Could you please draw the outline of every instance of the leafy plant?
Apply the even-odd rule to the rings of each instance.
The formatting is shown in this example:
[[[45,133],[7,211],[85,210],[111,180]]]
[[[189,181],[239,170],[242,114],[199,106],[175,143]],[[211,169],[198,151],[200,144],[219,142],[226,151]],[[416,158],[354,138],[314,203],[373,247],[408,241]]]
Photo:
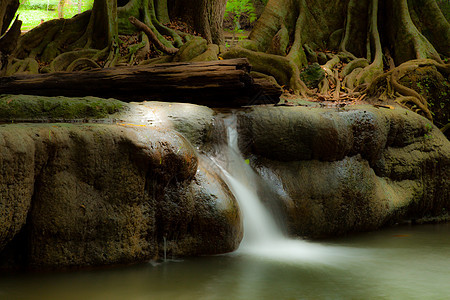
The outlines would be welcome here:
[[[240,20],[241,16],[246,15],[248,15],[250,22],[251,23],[255,21],[256,19],[255,8],[252,1],[250,0],[228,0],[226,8],[225,17],[227,17],[231,14],[233,17],[233,21],[235,25],[235,30],[240,30],[241,26],[240,25]]]
[[[25,10],[56,10],[56,8],[58,4],[58,0],[50,0],[46,1],[40,0],[21,0],[20,3],[20,8],[24,9]]]
[[[225,13],[225,18],[231,16],[233,19],[233,37],[232,44],[235,39],[235,35],[238,33],[242,33],[243,31],[241,28],[240,20],[243,15],[247,15],[249,19],[250,23],[253,23],[257,18],[254,5],[252,0],[228,0]]]

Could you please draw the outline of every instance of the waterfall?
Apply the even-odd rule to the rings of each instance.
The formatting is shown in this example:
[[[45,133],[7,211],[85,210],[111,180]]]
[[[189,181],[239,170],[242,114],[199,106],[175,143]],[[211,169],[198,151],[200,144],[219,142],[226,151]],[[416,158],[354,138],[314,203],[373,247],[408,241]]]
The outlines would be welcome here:
[[[301,240],[287,237],[278,226],[272,215],[260,200],[257,193],[256,179],[258,175],[253,170],[250,166],[248,161],[243,158],[238,146],[238,133],[236,127],[236,116],[233,115],[224,119],[225,124],[227,127],[227,146],[221,154],[226,158],[221,160],[213,159],[223,172],[224,179],[238,202],[243,219],[244,231],[244,236],[237,253],[242,253],[279,261],[292,262],[309,262],[329,264],[330,263],[334,264],[353,255],[349,249],[341,247],[327,246],[317,243],[313,243]]]
[[[231,190],[237,199],[241,210],[244,216],[244,236],[240,246],[241,249],[256,247],[264,247],[276,240],[283,239],[283,235],[271,214],[261,202],[257,194],[256,179],[256,174],[242,156],[238,146],[238,134],[235,126],[236,122],[235,115],[225,120],[227,127],[227,154],[226,152],[227,161],[226,170],[224,170],[224,174]]]

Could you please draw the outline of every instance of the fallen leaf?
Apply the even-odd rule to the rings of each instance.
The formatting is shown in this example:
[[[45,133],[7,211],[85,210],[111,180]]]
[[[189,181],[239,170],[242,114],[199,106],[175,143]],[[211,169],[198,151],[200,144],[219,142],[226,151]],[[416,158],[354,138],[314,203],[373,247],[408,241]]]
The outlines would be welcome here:
[[[383,105],[375,104],[374,107],[379,108],[396,109],[394,108],[396,107],[389,105]]]

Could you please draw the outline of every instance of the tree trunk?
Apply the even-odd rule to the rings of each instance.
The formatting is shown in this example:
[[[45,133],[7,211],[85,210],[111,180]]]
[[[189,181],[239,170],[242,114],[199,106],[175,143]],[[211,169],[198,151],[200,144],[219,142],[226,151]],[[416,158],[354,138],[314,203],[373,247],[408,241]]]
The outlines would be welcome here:
[[[14,18],[16,12],[19,6],[20,5],[19,0],[1,0],[0,3],[0,37],[5,33]]]
[[[156,16],[159,22],[166,24],[170,22],[170,20],[168,10],[168,5],[167,0],[155,0],[155,6]]]
[[[94,5],[92,10],[91,19],[87,29],[87,32],[90,36],[88,47],[92,46],[94,48],[98,49],[102,49],[111,45],[114,43],[117,43],[118,33],[117,8],[117,0],[95,0]]]
[[[19,0],[1,0],[0,5],[0,76],[3,75],[8,65],[8,57],[14,50],[16,48],[18,39],[21,33],[21,29],[22,22],[16,18],[16,19],[12,26],[7,33],[7,31],[10,24],[13,19],[16,12],[19,6]]]
[[[263,13],[255,25],[249,37],[249,41],[241,42],[242,47],[261,52],[274,51],[275,42],[282,44],[276,39],[277,35],[282,28],[287,28],[289,36],[287,41],[290,45],[287,58],[300,68],[306,67],[311,62],[317,61],[317,55],[314,50],[318,51],[322,49],[337,50],[342,52],[341,56],[334,65],[340,62],[347,63],[357,57],[367,59],[371,64],[357,77],[357,84],[362,84],[370,82],[383,70],[383,47],[391,52],[396,66],[413,59],[425,59],[430,58],[442,62],[437,50],[444,56],[450,55],[450,26],[443,16],[434,0],[339,0],[335,1],[321,0],[269,0]]]
[[[126,101],[147,100],[154,100],[188,102],[205,105],[212,107],[229,107],[262,103],[278,103],[282,91],[280,87],[273,84],[267,80],[259,79],[255,82],[249,74],[251,68],[247,59],[236,59],[208,62],[160,64],[161,65],[104,69],[70,73],[63,72],[39,75],[23,75],[0,78],[0,94],[25,94],[49,96],[97,96],[106,98],[110,97]]]
[[[190,1],[176,0],[168,0],[169,6],[169,10],[171,18],[178,18],[188,23],[210,43],[220,44],[224,44],[223,29],[223,21],[227,0],[194,0]]]
[[[66,2],[66,0],[59,0],[57,9],[58,13],[58,18],[64,18],[64,9]]]

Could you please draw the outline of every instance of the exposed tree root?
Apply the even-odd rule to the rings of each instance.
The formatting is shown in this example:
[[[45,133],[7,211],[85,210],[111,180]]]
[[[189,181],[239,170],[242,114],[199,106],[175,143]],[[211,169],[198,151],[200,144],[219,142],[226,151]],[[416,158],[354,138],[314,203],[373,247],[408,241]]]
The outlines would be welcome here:
[[[86,12],[68,20],[54,20],[43,24],[20,38],[7,70],[9,75],[18,72],[35,72],[38,65],[47,64],[40,72],[48,72],[138,64],[154,64],[168,62],[200,61],[244,57],[248,58],[255,71],[273,77],[278,83],[294,93],[306,97],[338,101],[347,100],[360,100],[367,96],[383,100],[394,100],[398,103],[424,115],[431,120],[432,114],[426,96],[410,87],[405,86],[404,76],[424,66],[431,66],[448,80],[450,65],[442,62],[450,56],[450,26],[437,8],[435,0],[335,0],[270,0],[247,40],[240,42],[239,46],[226,51],[211,43],[213,34],[204,17],[201,22],[205,27],[205,39],[170,29],[163,24],[169,21],[167,0],[131,0],[123,7],[115,7],[116,0],[97,1],[92,12]],[[318,61],[326,75],[320,74],[314,89],[309,89],[299,77],[303,69]],[[146,32],[134,45],[119,41],[118,34],[134,34],[140,31]],[[155,54],[169,54],[160,57],[143,60],[150,50]],[[206,0],[196,0],[188,5],[190,9],[197,3],[210,3]],[[214,12],[202,11],[206,15]],[[114,17],[116,13],[118,18],[116,23]]]
[[[431,113],[427,106],[427,105],[422,103],[419,98],[411,96],[399,96],[395,101],[400,104],[412,110],[417,113],[422,113],[430,120],[434,119],[433,118]],[[406,105],[412,102],[412,106],[408,105]]]
[[[75,60],[65,69],[69,72],[80,71],[85,71],[85,70],[101,68],[94,60],[87,58],[80,58]]]
[[[112,67],[118,64],[134,63],[136,49],[130,49],[129,57],[125,60],[118,53],[119,43],[118,36],[119,28],[122,33],[132,34],[136,32],[136,25],[141,30],[145,30],[151,41],[159,50],[166,53],[175,54],[183,43],[181,36],[173,30],[161,24],[157,17],[156,9],[159,16],[168,16],[166,1],[150,0],[131,0],[124,7],[116,8],[117,0],[106,0],[102,1],[95,1],[93,10],[85,12],[70,19],[60,19],[47,22],[29,32],[20,38],[18,45],[13,53],[14,57],[22,59],[30,57],[44,64],[52,63],[50,67],[43,68],[42,72],[49,72],[66,70],[71,63],[80,58],[89,59],[104,67]],[[81,50],[82,54],[86,50],[91,51],[93,48],[97,51],[97,55],[64,55],[68,52],[73,52]],[[172,42],[165,38],[164,35],[171,38]],[[130,23],[129,18],[134,22],[135,26]],[[159,6],[155,8],[155,1]]]
[[[420,112],[428,118],[433,119],[425,97],[400,83],[399,79],[422,64],[431,64],[443,74],[448,74],[448,65],[443,64],[437,48],[442,56],[449,56],[450,27],[438,10],[434,0],[420,0],[416,1],[400,0],[387,1],[371,0],[351,0],[330,2],[325,0],[269,0],[265,11],[256,24],[247,41],[241,42],[242,48],[232,49],[223,57],[247,57],[259,72],[271,75],[281,84],[289,87],[305,96],[311,95],[311,91],[302,89],[293,66],[300,70],[310,62],[320,62],[327,77],[321,81],[316,91],[321,99],[338,100],[350,98],[360,99],[366,95],[379,97],[386,100],[392,100],[398,98],[398,102]],[[329,36],[328,46],[334,47],[334,54],[320,52]],[[282,63],[277,58],[264,56],[263,52],[284,56],[287,60]],[[284,48],[285,35],[287,31],[290,35],[290,45]],[[435,18],[443,37],[432,27]],[[412,15],[420,16],[420,20],[412,19]],[[383,74],[385,68],[392,71]],[[408,64],[398,66],[404,62]]]
[[[446,76],[450,75],[450,64],[442,64],[430,59],[418,59],[406,62],[394,69],[377,77],[369,86],[367,89],[367,93],[371,96],[387,99],[395,99],[397,103],[398,103],[424,115],[426,117],[431,120],[433,119],[432,113],[431,113],[427,99],[418,92],[399,83],[399,80],[407,74],[415,71],[416,69],[431,66],[435,68],[436,72],[439,72]]]
[[[236,47],[223,54],[223,58],[233,58],[244,57],[248,58],[255,71],[273,76],[279,84],[290,87],[295,94],[300,94],[305,97],[311,92],[300,78],[299,70],[296,64],[291,60],[286,57],[248,50],[240,47]]]
[[[450,128],[450,123],[448,123],[440,129],[443,133],[446,133]]]
[[[342,71],[342,76],[345,77],[351,74],[355,69],[360,68],[364,68],[370,65],[366,58],[360,58],[352,61],[345,66]]]
[[[139,31],[143,31],[147,36],[152,43],[154,44],[157,49],[167,54],[172,55],[173,55],[177,53],[179,49],[173,47],[169,48],[162,43],[160,41],[152,30],[144,23],[138,20],[133,16],[130,16],[129,19],[130,23],[134,25]]]
[[[38,70],[39,66],[37,61],[32,58],[27,58],[23,60],[17,59],[11,59],[8,63],[5,74],[6,76],[10,76],[14,74],[38,74]]]

